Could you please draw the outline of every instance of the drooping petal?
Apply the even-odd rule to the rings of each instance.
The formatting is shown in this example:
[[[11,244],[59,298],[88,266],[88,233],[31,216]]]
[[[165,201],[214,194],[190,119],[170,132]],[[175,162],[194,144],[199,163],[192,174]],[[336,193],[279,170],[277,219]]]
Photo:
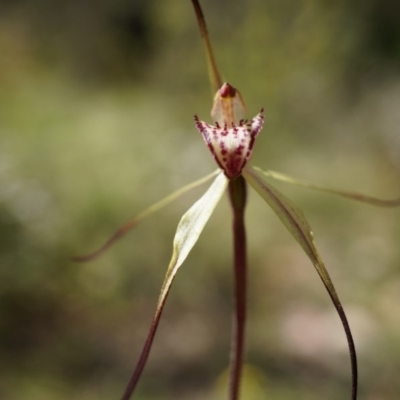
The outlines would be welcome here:
[[[179,222],[173,243],[173,254],[163,282],[155,314],[139,360],[133,373],[122,399],[127,400],[131,397],[148,357],[161,315],[169,292],[174,278],[178,270],[197,241],[204,227],[225,191],[228,184],[228,180],[222,172],[221,172],[207,191],[183,216]]]
[[[201,134],[205,142],[209,148],[217,163],[224,171],[228,178],[233,178],[238,176],[251,157],[254,141],[261,130],[264,122],[263,109],[261,112],[249,122],[241,121],[237,127],[234,123],[230,128],[225,124],[222,128],[218,123],[214,126],[201,121],[195,116],[196,127]]]
[[[259,172],[268,177],[285,182],[293,184],[299,186],[313,189],[337,195],[353,200],[365,203],[372,205],[383,207],[395,207],[400,206],[400,197],[393,199],[382,199],[373,197],[359,193],[355,192],[336,189],[331,188],[322,185],[316,184],[299,179],[294,178],[279,172],[277,172],[270,170],[265,171],[257,167],[253,167],[253,169]]]
[[[347,318],[335,289],[328,272],[317,250],[315,245],[311,228],[302,211],[271,185],[263,178],[262,173],[253,169],[247,168],[243,170],[242,175],[270,206],[308,256],[313,264],[329,294],[341,320],[346,336],[349,348],[352,373],[352,399],[355,400],[357,396],[357,363],[355,347],[350,328]]]
[[[135,217],[126,223],[115,232],[100,248],[89,254],[71,257],[71,260],[77,262],[88,262],[95,259],[101,255],[139,223],[141,221],[147,217],[161,209],[182,195],[206,182],[216,175],[221,170],[217,170],[212,173],[183,187],[156,203],[152,205]]]

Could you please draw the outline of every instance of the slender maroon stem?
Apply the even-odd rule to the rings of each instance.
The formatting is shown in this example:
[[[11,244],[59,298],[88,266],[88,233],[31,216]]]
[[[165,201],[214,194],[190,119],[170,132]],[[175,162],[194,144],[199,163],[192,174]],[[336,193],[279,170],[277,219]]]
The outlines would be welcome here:
[[[238,400],[240,393],[240,387],[244,353],[245,341],[246,303],[246,279],[247,267],[246,244],[246,236],[244,220],[244,214],[246,202],[246,184],[242,176],[230,181],[229,188],[229,193],[233,211],[234,256],[234,289],[235,309],[233,325],[230,381],[229,392],[229,400]]]

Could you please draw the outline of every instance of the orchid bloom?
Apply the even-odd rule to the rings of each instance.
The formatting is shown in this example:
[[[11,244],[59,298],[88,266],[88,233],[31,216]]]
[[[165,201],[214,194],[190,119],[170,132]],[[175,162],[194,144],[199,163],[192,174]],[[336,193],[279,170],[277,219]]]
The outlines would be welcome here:
[[[150,207],[122,227],[98,250],[88,255],[75,257],[75,261],[90,261],[101,254],[143,219],[166,205],[181,195],[215,177],[214,181],[206,192],[182,217],[178,225],[173,244],[173,253],[163,282],[154,317],[138,362],[122,398],[124,400],[130,399],[146,363],[167,297],[177,272],[194,246],[216,206],[226,191],[229,192],[233,213],[235,290],[235,318],[229,394],[229,400],[239,400],[240,379],[243,362],[246,312],[246,275],[247,263],[244,213],[246,202],[246,182],[252,186],[272,209],[304,251],[317,271],[337,311],[344,329],[349,349],[352,378],[351,400],[357,399],[357,362],[354,342],[347,318],[334,286],[315,245],[312,230],[302,211],[270,184],[267,177],[305,187],[332,193],[350,199],[382,207],[394,207],[400,205],[400,198],[389,200],[382,200],[357,193],[333,189],[299,180],[270,170],[264,171],[257,167],[249,167],[249,163],[256,138],[262,129],[264,121],[263,109],[251,120],[245,119],[246,109],[238,90],[228,83],[223,83],[217,68],[209,39],[203,14],[198,0],[192,0],[206,52],[211,82],[216,92],[211,113],[214,124],[204,122],[195,116],[195,124],[219,167],[215,172],[186,186]]]

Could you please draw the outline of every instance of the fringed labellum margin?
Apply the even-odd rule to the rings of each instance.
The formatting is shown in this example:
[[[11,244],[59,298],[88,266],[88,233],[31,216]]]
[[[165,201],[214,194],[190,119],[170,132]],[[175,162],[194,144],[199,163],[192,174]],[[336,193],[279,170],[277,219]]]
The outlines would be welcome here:
[[[211,113],[216,125],[211,125],[199,120],[197,116],[195,116],[196,127],[201,134],[205,142],[209,148],[217,163],[229,179],[235,178],[241,174],[242,170],[250,159],[255,139],[263,127],[264,120],[263,109],[250,121],[243,120],[246,110],[238,90],[233,87],[228,83],[224,83],[217,92],[214,99],[214,104]]]

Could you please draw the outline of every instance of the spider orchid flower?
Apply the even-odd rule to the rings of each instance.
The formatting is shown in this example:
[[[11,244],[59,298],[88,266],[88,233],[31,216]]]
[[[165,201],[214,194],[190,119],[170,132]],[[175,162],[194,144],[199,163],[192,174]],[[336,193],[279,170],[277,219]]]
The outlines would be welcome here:
[[[240,379],[243,362],[246,312],[246,275],[247,263],[244,215],[246,200],[247,183],[254,188],[272,209],[309,258],[321,279],[337,311],[343,326],[349,349],[352,380],[351,400],[357,399],[357,362],[355,346],[347,318],[332,281],[315,245],[312,230],[302,211],[269,183],[268,178],[274,179],[301,186],[331,193],[354,200],[382,207],[394,207],[400,205],[400,198],[389,200],[383,200],[357,193],[333,189],[296,179],[280,173],[269,170],[265,171],[248,165],[257,136],[262,129],[264,121],[263,109],[251,120],[245,119],[246,109],[239,91],[230,84],[222,82],[213,54],[203,14],[198,0],[192,0],[198,23],[205,47],[211,83],[216,92],[211,113],[214,124],[207,123],[194,116],[195,125],[219,167],[215,172],[186,186],[153,205],[123,226],[102,246],[93,253],[83,256],[74,257],[75,261],[89,261],[95,259],[142,220],[193,188],[215,178],[208,190],[182,217],[178,225],[174,239],[172,256],[163,282],[154,317],[139,359],[122,398],[124,400],[130,399],[147,361],[161,316],[173,281],[179,269],[195,244],[218,203],[226,191],[229,193],[233,214],[235,297],[235,313],[233,333],[229,400],[239,400]]]

